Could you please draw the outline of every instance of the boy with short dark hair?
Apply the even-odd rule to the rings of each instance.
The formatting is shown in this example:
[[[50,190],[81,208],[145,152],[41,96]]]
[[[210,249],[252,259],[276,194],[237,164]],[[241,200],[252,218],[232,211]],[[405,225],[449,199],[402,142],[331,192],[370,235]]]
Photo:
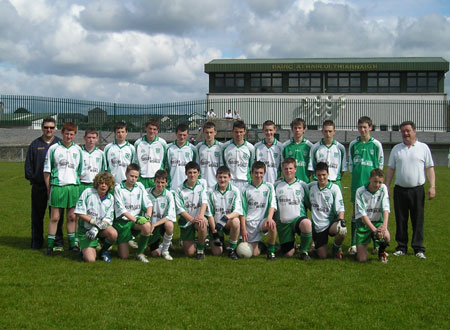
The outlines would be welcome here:
[[[209,121],[203,125],[202,133],[204,137],[204,141],[197,144],[196,148],[198,157],[198,162],[200,166],[201,174],[202,178],[206,180],[209,190],[215,189],[214,188],[217,183],[216,174],[219,167],[223,165],[222,152],[222,143],[216,140],[215,137],[217,133],[216,126],[213,122]]]
[[[275,138],[276,128],[275,124],[272,120],[268,120],[263,123],[263,131],[265,138],[254,145],[256,161],[262,161],[266,165],[266,169],[264,179],[265,182],[274,183],[280,177],[281,171],[281,164],[282,152],[283,148],[281,143]]]

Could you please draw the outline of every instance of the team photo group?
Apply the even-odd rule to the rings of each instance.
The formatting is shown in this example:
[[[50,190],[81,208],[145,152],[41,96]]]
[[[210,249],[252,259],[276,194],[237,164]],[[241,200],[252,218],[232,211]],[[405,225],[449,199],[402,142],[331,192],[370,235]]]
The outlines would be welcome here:
[[[159,121],[150,118],[145,125],[146,134],[133,144],[128,142],[126,122],[117,123],[114,128],[114,141],[101,150],[97,146],[99,135],[97,129],[86,129],[83,146],[74,143],[78,126],[66,122],[61,129],[62,140],[55,136],[56,125],[55,118],[47,117],[42,122],[42,136],[33,141],[28,149],[25,165],[25,177],[31,182],[31,248],[38,249],[44,248],[44,219],[48,204],[50,217],[48,228],[46,255],[51,256],[64,250],[62,225],[65,217],[69,250],[81,255],[85,262],[94,262],[97,258],[111,263],[110,249],[116,244],[119,258],[128,260],[130,252],[139,262],[148,263],[150,256],[173,260],[171,253],[177,247],[171,242],[177,225],[184,255],[203,260],[207,249],[214,257],[226,253],[232,260],[265,254],[268,260],[275,261],[277,257],[297,257],[303,261],[330,257],[343,259],[343,241],[350,234],[350,247],[344,251],[361,263],[367,261],[371,250],[382,264],[388,262],[387,245],[392,244],[388,226],[391,211],[390,188],[392,182],[393,206],[395,213],[395,245],[393,255],[397,257],[406,255],[408,250],[408,225],[411,220],[413,234],[410,244],[416,258],[425,259],[424,234],[424,202],[435,197],[435,178],[434,165],[429,146],[417,140],[414,121],[405,121],[400,126],[402,142],[393,147],[386,165],[382,144],[371,135],[373,121],[368,117],[361,117],[357,123],[359,136],[349,144],[348,150],[334,138],[336,132],[334,121],[324,120],[321,132],[324,137],[314,144],[305,137],[306,122],[299,117],[291,122],[291,138],[283,143],[277,139],[277,124],[270,120],[263,122],[264,139],[253,145],[246,140],[246,125],[241,119],[233,122],[232,139],[222,144],[216,138],[217,130],[213,119],[202,126],[203,141],[195,145],[189,141],[189,126],[181,123],[176,128],[176,141],[169,143],[159,136]],[[346,171],[351,175],[351,206],[344,204],[341,179]],[[343,212],[352,213],[351,223],[346,223]],[[328,252],[328,242],[331,237],[333,246]],[[428,178],[429,187],[426,193],[424,185]]]

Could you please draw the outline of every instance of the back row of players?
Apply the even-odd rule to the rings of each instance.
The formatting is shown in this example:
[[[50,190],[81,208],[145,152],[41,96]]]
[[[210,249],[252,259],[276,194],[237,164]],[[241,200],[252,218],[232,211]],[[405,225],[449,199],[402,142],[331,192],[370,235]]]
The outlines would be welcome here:
[[[267,259],[275,260],[275,241],[278,234],[282,253],[288,257],[295,254],[295,234],[300,235],[299,257],[303,260],[309,260],[308,249],[313,238],[319,258],[326,258],[328,236],[334,236],[333,257],[342,258],[341,245],[347,232],[344,219],[344,206],[340,185],[341,174],[348,169],[345,147],[334,139],[335,127],[331,120],[324,121],[322,128],[323,138],[314,145],[303,136],[307,125],[300,117],[291,123],[293,137],[282,144],[275,138],[276,124],[269,120],[263,124],[264,139],[253,146],[245,140],[246,128],[244,121],[233,122],[233,139],[223,144],[215,140],[216,130],[214,122],[206,122],[203,127],[204,141],[195,146],[187,141],[189,133],[187,124],[180,124],[176,129],[176,141],[169,144],[158,135],[159,122],[150,118],[146,124],[146,135],[136,141],[134,146],[127,141],[126,123],[118,123],[114,129],[115,141],[107,145],[103,152],[95,146],[98,141],[98,133],[92,129],[85,130],[85,144],[81,148],[72,142],[77,130],[74,124],[66,123],[62,130],[62,140],[49,148],[44,165],[44,177],[49,193],[52,210],[48,233],[48,255],[53,254],[53,247],[60,209],[67,209],[67,228],[70,250],[76,250],[75,233],[79,216],[77,236],[86,261],[94,261],[96,257],[97,236],[102,237],[101,259],[109,261],[108,248],[117,241],[121,258],[128,258],[128,241],[140,234],[137,251],[137,260],[149,262],[143,251],[149,244],[152,255],[172,259],[168,250],[171,242],[176,215],[180,216],[178,223],[185,253],[203,259],[208,228],[213,240],[212,251],[216,256],[222,253],[224,232],[229,236],[229,257],[237,259],[236,248],[239,237],[252,244],[254,256],[260,253],[259,244],[262,233],[268,233]],[[370,136],[372,125],[370,118],[362,117],[358,122],[359,137],[350,143],[348,163],[352,176],[351,199],[355,206],[352,222],[352,242],[349,254],[358,254],[358,261],[367,260],[367,245],[373,235],[379,244],[379,260],[388,262],[384,250],[389,239],[387,224],[389,216],[389,199],[387,189],[383,182],[383,150],[380,142]],[[307,218],[306,208],[311,210],[311,220]],[[314,182],[309,183],[311,174]],[[114,197],[108,192],[114,190]]]

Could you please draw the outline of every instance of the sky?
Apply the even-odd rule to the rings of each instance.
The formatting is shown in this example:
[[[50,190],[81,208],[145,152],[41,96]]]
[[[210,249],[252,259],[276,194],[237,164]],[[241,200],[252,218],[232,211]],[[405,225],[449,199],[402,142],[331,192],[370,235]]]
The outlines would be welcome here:
[[[450,61],[450,1],[444,0],[321,0],[220,0],[81,0],[61,1],[39,0],[0,0],[0,95],[11,94],[57,97],[122,103],[145,104],[204,99],[208,88],[208,76],[204,71],[204,64],[219,58],[357,57],[438,56]],[[450,93],[450,79],[446,78],[446,92]]]

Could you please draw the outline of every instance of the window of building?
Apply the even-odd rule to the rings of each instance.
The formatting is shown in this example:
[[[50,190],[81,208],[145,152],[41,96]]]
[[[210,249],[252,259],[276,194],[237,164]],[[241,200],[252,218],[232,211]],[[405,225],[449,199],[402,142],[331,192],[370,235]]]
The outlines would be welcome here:
[[[282,93],[282,73],[251,73],[251,84],[250,91],[258,93],[262,92],[265,93]]]
[[[321,73],[288,73],[288,92],[293,93],[318,93],[322,92],[321,87]]]
[[[438,92],[439,88],[438,76],[437,72],[407,72],[407,92],[415,93],[430,92]]]
[[[239,93],[244,92],[244,73],[215,73],[215,91],[220,92]]]
[[[372,93],[400,93],[400,72],[369,72],[368,75],[367,88],[367,92]]]
[[[361,73],[350,73],[340,72],[338,73],[328,73],[327,76],[326,92],[333,93],[341,93],[346,92],[353,93],[357,93],[361,92]]]

